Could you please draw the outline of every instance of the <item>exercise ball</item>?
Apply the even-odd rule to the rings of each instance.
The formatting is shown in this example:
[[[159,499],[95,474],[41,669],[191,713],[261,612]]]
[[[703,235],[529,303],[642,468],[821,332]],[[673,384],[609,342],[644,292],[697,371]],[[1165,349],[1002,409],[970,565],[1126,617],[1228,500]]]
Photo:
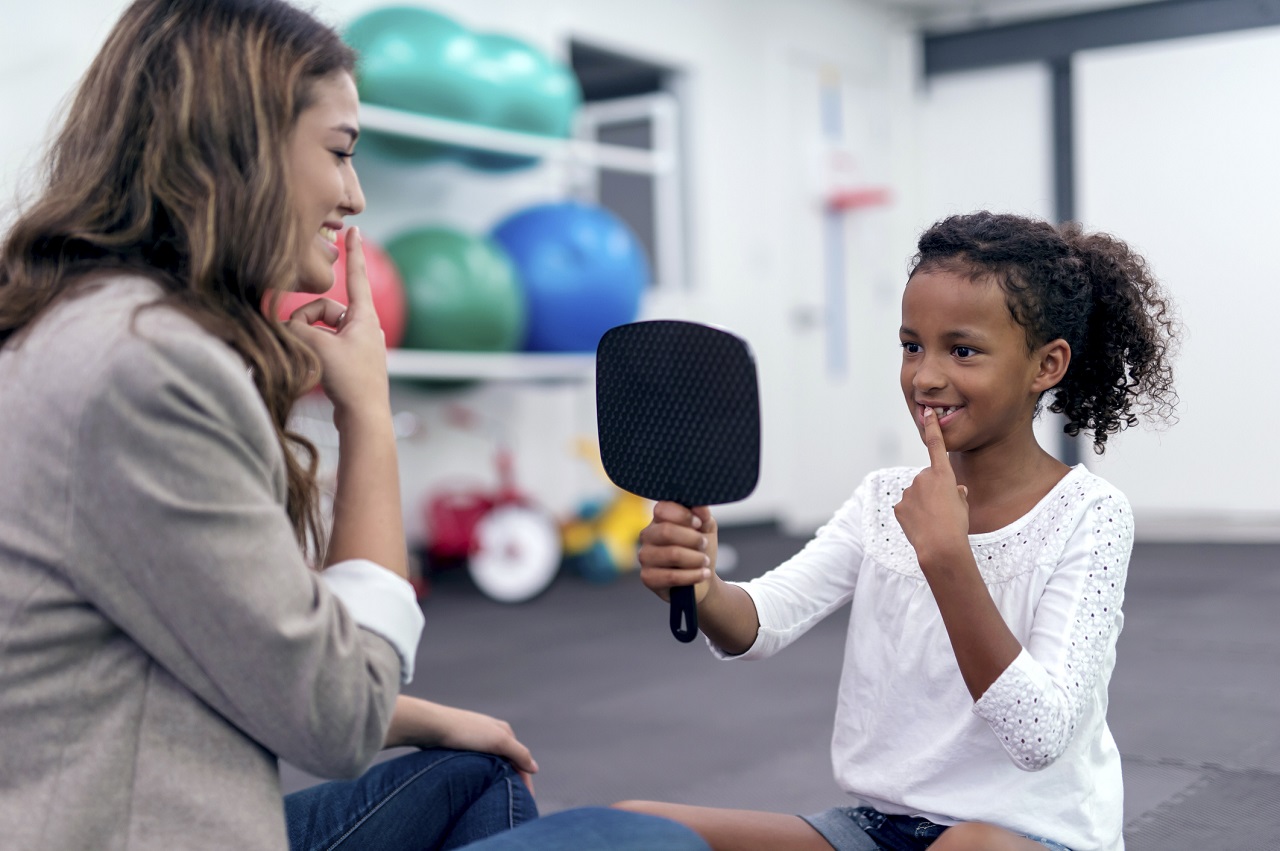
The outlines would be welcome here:
[[[641,296],[650,279],[649,266],[640,242],[622,221],[605,209],[576,201],[534,206],[518,212],[498,224],[492,231],[493,239],[505,249],[515,265],[528,310],[523,348],[528,351],[559,352],[594,352],[602,334],[614,326],[634,321],[638,313]]]
[[[375,9],[353,20],[344,31],[344,39],[359,55],[356,77],[361,102],[431,116],[486,125],[493,122],[497,91],[495,83],[474,72],[473,67],[481,51],[477,38],[470,30],[446,16],[424,8],[400,6]],[[453,154],[453,146],[401,137],[370,130],[364,134],[362,149],[400,159],[436,159]]]
[[[517,348],[524,334],[525,304],[511,263],[501,248],[486,238],[438,227],[418,229],[400,235],[389,241],[386,248],[403,277],[408,315],[401,345],[406,348],[463,351],[511,351]]]
[[[404,332],[406,313],[406,298],[401,277],[390,256],[375,243],[362,235],[365,261],[374,308],[385,336],[388,349],[399,346]],[[346,248],[344,231],[337,243],[339,255],[334,267],[335,283],[329,291],[321,295],[296,292],[285,294],[280,300],[277,314],[283,321],[299,307],[321,297],[331,298],[343,304],[348,304],[346,281]]]
[[[500,34],[482,34],[477,36],[478,50],[472,70],[475,75],[491,83],[495,90],[495,100],[489,123],[498,129],[558,138],[570,136],[574,116],[582,101],[581,89],[575,75],[563,64],[552,60],[536,48],[516,38]],[[471,167],[493,171],[512,170],[537,163],[536,158],[474,150],[466,152],[461,159]]]

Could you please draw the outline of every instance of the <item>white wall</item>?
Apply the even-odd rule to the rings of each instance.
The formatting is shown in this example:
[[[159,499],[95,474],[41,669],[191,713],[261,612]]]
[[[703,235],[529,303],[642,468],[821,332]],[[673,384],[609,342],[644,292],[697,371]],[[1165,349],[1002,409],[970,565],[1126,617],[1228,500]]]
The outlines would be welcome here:
[[[40,152],[54,118],[96,52],[123,5],[119,0],[105,0],[99,4],[80,0],[57,0],[47,3],[6,3],[3,8],[4,25],[0,27],[0,112],[6,129],[0,135],[0,229],[13,215],[13,203],[20,185],[28,185],[39,164]]]
[[[1188,331],[1177,366],[1181,421],[1166,431],[1125,433],[1094,467],[1127,492],[1142,525],[1163,538],[1280,539],[1280,492],[1274,481],[1280,462],[1272,425],[1280,420],[1280,396],[1273,381],[1277,359],[1273,325],[1280,312],[1280,279],[1275,258],[1280,190],[1280,114],[1273,101],[1280,74],[1280,29],[1266,29],[1081,54],[1075,61],[1081,216],[1089,226],[1117,233],[1143,252],[1180,307]]]
[[[1051,146],[1050,77],[1045,65],[1037,63],[944,75],[925,82],[921,98],[920,157],[920,179],[916,225],[919,230],[946,215],[988,208],[1042,218],[1053,214]]]

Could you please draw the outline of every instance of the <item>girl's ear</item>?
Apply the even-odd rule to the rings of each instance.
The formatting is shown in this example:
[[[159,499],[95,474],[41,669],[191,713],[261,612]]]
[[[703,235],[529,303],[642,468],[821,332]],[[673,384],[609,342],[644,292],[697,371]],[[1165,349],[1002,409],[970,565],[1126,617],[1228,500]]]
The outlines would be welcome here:
[[[1069,365],[1071,358],[1071,347],[1065,340],[1059,338],[1046,343],[1037,350],[1036,355],[1038,370],[1033,382],[1032,388],[1037,394],[1045,392],[1060,383]]]

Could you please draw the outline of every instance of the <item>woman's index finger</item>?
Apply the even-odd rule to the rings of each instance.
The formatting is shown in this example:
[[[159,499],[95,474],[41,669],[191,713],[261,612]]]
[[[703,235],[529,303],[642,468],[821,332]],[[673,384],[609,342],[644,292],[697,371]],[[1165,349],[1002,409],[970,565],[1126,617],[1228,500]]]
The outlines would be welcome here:
[[[372,307],[372,295],[367,273],[367,268],[363,248],[362,236],[357,227],[350,227],[345,235],[346,243],[346,284],[348,305],[361,309]]]

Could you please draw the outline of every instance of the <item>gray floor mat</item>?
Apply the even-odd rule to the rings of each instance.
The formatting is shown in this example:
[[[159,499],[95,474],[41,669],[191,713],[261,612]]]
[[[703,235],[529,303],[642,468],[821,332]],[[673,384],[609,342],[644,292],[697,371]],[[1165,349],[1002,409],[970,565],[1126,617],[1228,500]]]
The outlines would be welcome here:
[[[440,576],[425,607],[427,621],[411,693],[507,718],[541,763],[537,793],[544,812],[635,797],[784,812],[813,812],[845,802],[831,777],[828,748],[848,610],[829,617],[793,646],[766,663],[717,664],[700,641],[682,646],[667,632],[667,610],[630,573],[605,586],[563,575],[543,598],[510,607],[484,599],[461,572]],[[1110,723],[1125,764],[1125,813],[1129,851],[1252,851],[1274,847],[1280,828],[1280,545],[1139,545],[1134,552],[1125,604],[1126,620],[1111,688]],[[742,561],[733,578],[756,576],[792,553],[803,541],[761,528],[725,530]],[[286,792],[309,784],[313,779],[287,766],[282,776]]]
[[[1280,774],[1257,770],[1231,770],[1220,768],[1205,768],[1196,781],[1159,806],[1130,821],[1125,830],[1127,851],[1259,851],[1275,847],[1280,823]]]

